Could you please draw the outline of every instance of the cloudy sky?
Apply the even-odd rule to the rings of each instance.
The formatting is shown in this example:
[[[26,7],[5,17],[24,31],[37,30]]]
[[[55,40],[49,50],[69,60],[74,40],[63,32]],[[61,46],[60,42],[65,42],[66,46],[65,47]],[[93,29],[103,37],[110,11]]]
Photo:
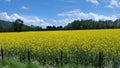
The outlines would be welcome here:
[[[120,0],[0,0],[0,18],[1,20],[12,21],[17,20],[15,19],[19,18],[23,20],[25,24],[29,25],[33,25],[37,26],[46,27],[48,25],[53,25],[57,26],[61,25],[63,26],[75,20],[87,19],[100,20],[113,20],[113,21],[120,17]]]

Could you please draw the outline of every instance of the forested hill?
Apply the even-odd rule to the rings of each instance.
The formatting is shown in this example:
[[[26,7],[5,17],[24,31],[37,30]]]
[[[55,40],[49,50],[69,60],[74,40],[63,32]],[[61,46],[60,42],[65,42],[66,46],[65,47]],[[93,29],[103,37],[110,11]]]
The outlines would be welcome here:
[[[24,24],[24,21],[22,25],[20,25],[19,20],[18,22],[14,21],[12,22],[8,21],[0,20],[0,32],[16,32],[16,28],[18,31],[20,28],[18,27],[21,27],[21,32],[22,31],[38,31],[42,29],[41,27],[37,26],[29,26]],[[18,20],[20,19],[16,19]],[[22,21],[22,20],[21,19],[21,21]]]
[[[7,28],[11,26],[12,22],[1,20],[0,21],[0,26],[3,28]]]
[[[76,20],[70,23],[64,27],[65,29],[69,30],[73,30],[86,29],[111,29],[120,28],[120,19],[114,20],[116,21],[108,20],[103,20],[95,21],[91,19],[89,20]]]
[[[24,21],[23,21],[19,19],[17,19],[17,20],[12,22],[0,20],[0,32],[5,32],[3,31],[12,32],[10,31],[16,32],[21,31],[19,32],[24,31],[34,31],[49,30],[75,30],[90,29],[111,29],[120,28],[120,19],[114,20],[116,21],[108,20],[102,20],[96,21],[91,19],[87,20],[74,20],[74,21],[69,23],[65,26],[53,26],[55,25],[51,26],[46,26],[46,29],[41,28],[43,27],[37,26],[29,26],[24,24]]]

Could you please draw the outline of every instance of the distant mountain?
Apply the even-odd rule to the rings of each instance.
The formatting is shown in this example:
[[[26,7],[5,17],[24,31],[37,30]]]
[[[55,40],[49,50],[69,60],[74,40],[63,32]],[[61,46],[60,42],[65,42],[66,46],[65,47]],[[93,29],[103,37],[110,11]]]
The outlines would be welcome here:
[[[1,24],[3,28],[7,28],[11,26],[12,22],[8,21],[0,20],[0,26]]]
[[[0,20],[0,32],[13,32],[14,30],[13,25],[12,27],[12,22],[8,21]],[[42,28],[38,26],[32,26],[34,25],[30,26],[23,24],[22,29],[22,31],[37,31],[42,30]]]

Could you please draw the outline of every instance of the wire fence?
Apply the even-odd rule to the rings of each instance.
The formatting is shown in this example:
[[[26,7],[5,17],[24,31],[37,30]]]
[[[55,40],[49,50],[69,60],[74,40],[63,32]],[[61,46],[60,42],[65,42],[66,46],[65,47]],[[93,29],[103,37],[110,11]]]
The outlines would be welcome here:
[[[52,61],[53,62],[49,61],[51,62],[48,61],[50,60],[47,61],[46,57],[48,56],[45,56],[41,55],[37,56],[33,55],[31,51],[29,50],[27,50],[27,52],[23,54],[21,51],[20,55],[10,55],[13,54],[9,52],[9,55],[5,53],[8,51],[6,51],[2,48],[1,47],[0,56],[2,61],[6,60],[4,59],[6,58],[10,58],[8,57],[12,58],[16,58],[15,57],[19,60],[21,61],[19,62],[26,62],[26,61],[30,63],[31,62],[35,60],[36,60],[41,64],[43,65],[48,64],[46,63],[49,62],[49,63],[51,65],[55,65],[53,64],[60,65],[62,68],[63,65],[68,64],[70,63],[66,61],[68,60],[69,62],[69,59],[66,59],[64,52],[61,50],[59,54],[59,57],[61,58],[56,58],[55,56],[51,57],[49,57]],[[103,52],[98,52],[100,53],[96,56],[98,57],[95,57],[96,61],[95,59],[96,62],[94,62],[94,67],[97,68],[105,68],[106,64],[105,60],[106,62],[106,60],[105,56]],[[80,64],[82,64],[79,60],[80,57],[75,60],[71,61],[71,63]],[[119,68],[119,64],[118,63],[114,63],[112,64],[113,66],[111,67],[115,68]],[[88,61],[84,59],[83,59],[86,63]],[[89,64],[85,64],[83,65],[87,65]],[[38,58],[41,57],[42,56],[42,58]],[[111,61],[110,59],[109,63]],[[82,56],[81,58],[83,58]]]

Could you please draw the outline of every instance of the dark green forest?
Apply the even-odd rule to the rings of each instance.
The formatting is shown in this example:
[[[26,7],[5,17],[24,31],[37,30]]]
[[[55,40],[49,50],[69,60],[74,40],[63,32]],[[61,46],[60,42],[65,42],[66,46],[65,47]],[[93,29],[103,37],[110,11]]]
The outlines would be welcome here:
[[[76,20],[70,23],[69,23],[65,26],[46,26],[46,28],[43,28],[39,26],[32,26],[34,25],[29,26],[24,24],[24,21],[20,20],[22,19],[18,19],[12,22],[0,20],[0,32],[14,32],[29,31],[39,31],[54,30],[76,30],[91,29],[116,29],[120,28],[120,19],[114,20],[116,21],[108,20],[102,20],[96,21],[91,19],[87,20]]]
[[[86,29],[111,29],[120,28],[120,19],[114,20],[116,21],[108,20],[102,21],[104,20],[95,21],[91,19],[89,20],[83,20],[79,21],[81,20],[76,20],[71,23],[70,23],[63,28],[69,30],[73,30]]]

